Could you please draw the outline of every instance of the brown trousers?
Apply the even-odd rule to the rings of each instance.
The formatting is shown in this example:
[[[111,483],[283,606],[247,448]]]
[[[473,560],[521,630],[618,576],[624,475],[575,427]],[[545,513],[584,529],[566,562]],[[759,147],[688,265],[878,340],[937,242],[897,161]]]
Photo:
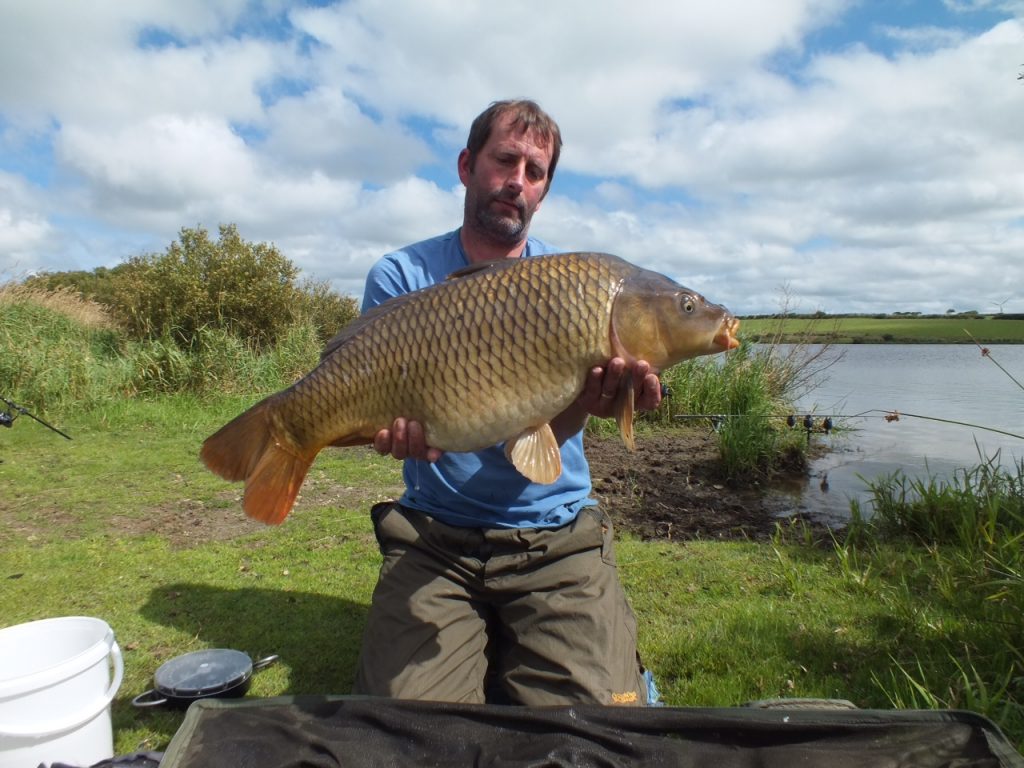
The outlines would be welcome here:
[[[636,645],[636,621],[617,576],[610,521],[595,507],[584,508],[574,522],[559,529],[484,529],[453,527],[393,502],[375,506],[372,512],[377,538],[384,558],[370,608],[355,685],[355,693],[411,699],[476,703],[496,701],[533,706],[578,703],[645,705],[648,697]]]

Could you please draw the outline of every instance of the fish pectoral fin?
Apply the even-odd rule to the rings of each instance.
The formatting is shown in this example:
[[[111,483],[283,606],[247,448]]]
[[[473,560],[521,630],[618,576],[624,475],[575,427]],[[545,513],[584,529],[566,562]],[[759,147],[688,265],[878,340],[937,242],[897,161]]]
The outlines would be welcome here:
[[[560,475],[562,468],[559,446],[549,423],[544,423],[538,426],[528,428],[508,441],[505,448],[506,456],[519,472],[532,481],[543,484],[553,483]]]
[[[631,373],[624,377],[624,381],[617,392],[615,401],[613,405],[613,410],[620,433],[627,450],[635,451],[635,442],[633,430],[634,408],[634,390],[633,377]]]

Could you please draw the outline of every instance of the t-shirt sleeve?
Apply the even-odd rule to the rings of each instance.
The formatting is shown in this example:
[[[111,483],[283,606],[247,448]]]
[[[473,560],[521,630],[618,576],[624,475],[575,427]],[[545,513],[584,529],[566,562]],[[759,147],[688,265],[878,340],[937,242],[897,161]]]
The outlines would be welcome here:
[[[367,276],[361,310],[365,312],[391,298],[409,292],[410,288],[396,260],[386,257],[379,260],[371,269]]]

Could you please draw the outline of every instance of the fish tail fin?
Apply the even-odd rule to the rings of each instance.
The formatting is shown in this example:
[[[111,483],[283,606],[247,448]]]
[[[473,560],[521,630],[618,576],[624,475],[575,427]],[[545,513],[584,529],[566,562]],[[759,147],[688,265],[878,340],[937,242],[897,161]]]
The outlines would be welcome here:
[[[232,420],[205,441],[200,453],[201,459],[211,471],[229,481],[245,481],[243,508],[247,515],[268,524],[280,524],[292,509],[300,487],[317,452],[306,455],[289,441],[277,438],[272,429],[273,398],[268,398]]]

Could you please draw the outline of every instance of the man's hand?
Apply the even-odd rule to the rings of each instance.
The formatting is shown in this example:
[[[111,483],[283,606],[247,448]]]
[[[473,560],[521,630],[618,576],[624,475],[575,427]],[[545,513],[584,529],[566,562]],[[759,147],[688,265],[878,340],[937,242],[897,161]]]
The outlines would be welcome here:
[[[427,445],[423,427],[419,422],[399,417],[393,423],[391,429],[381,429],[375,436],[373,442],[374,449],[382,455],[390,455],[397,459],[404,459],[409,458],[433,462],[437,461],[443,453],[440,449],[434,448]]]
[[[621,358],[616,357],[611,359],[605,367],[594,367],[589,373],[582,392],[576,403],[588,413],[599,418],[607,418],[613,416],[613,405],[620,386],[624,385],[623,376],[633,375],[634,407],[638,410],[654,410],[660,403],[662,398],[660,378],[651,370],[650,364],[645,361],[638,361],[634,366],[631,374],[626,369],[626,362]]]

